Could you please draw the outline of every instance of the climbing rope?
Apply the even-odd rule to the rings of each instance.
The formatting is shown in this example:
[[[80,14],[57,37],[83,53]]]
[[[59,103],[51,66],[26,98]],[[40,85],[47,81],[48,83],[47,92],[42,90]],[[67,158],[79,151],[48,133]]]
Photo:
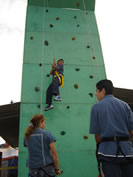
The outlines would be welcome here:
[[[48,0],[46,0],[46,10],[48,7]],[[45,6],[44,5],[44,7],[45,7]]]
[[[43,63],[44,59],[44,46],[43,48],[44,44],[45,36],[45,30],[44,32],[45,28],[45,22],[46,24],[45,15],[45,7],[46,9],[47,14],[48,12],[48,0],[44,0],[43,16],[43,24],[42,39],[42,61],[41,76],[41,89],[40,104],[40,114],[42,114],[43,106],[43,83],[44,85],[43,81],[44,77],[43,78],[44,72],[43,73],[44,70],[44,61]],[[52,34],[49,36],[52,36],[52,41],[54,39],[54,35],[53,32],[49,32]],[[55,49],[53,44],[53,49],[54,57],[52,58],[55,58]],[[47,45],[50,43],[47,41],[45,41],[45,45]],[[49,26],[52,27],[53,27],[53,25]]]
[[[54,40],[55,36],[54,38],[55,35],[53,31],[51,29],[50,31],[50,35],[49,35],[51,38],[53,42]],[[52,43],[51,44],[53,51],[53,53],[54,57],[52,58],[56,58],[55,55],[56,51],[55,53],[55,47],[54,42]],[[46,8],[48,11],[48,0],[46,0]],[[55,26],[53,24],[49,24],[49,27],[52,28]],[[57,18],[58,18],[58,17],[57,16]],[[52,47],[52,45],[53,45],[53,46]]]
[[[43,104],[43,92],[42,94],[43,90],[43,71],[44,65],[43,67],[44,53],[44,36],[45,38],[44,34],[45,20],[45,0],[44,1],[43,15],[43,23],[42,36],[42,60],[41,73],[41,90],[40,103],[40,114],[42,114]]]

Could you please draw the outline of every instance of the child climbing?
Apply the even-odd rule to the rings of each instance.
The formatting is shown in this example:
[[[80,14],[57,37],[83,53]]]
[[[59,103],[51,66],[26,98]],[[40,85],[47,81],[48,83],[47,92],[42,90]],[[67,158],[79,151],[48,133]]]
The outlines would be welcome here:
[[[46,93],[46,102],[47,106],[45,107],[44,111],[47,111],[54,108],[54,106],[52,104],[52,99],[53,95],[57,97],[54,98],[55,101],[62,101],[62,98],[60,97],[59,86],[63,85],[61,86],[64,87],[64,77],[63,73],[64,69],[64,61],[63,59],[59,59],[57,62],[57,65],[56,63],[56,59],[54,58],[51,71],[50,70],[50,75],[54,76],[53,77],[52,83],[49,86]]]

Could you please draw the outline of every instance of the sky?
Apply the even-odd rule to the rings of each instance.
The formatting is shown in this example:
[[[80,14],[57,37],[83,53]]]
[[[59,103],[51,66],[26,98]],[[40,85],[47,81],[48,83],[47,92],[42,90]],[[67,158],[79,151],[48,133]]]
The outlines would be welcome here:
[[[105,65],[107,76],[107,78],[112,80],[114,84],[115,87],[131,89],[133,89],[133,84],[132,80],[133,72],[133,51],[132,47],[133,35],[133,0],[96,0],[96,7],[95,11],[97,20],[98,27],[101,40],[102,47]]]
[[[27,1],[25,0],[0,0],[0,105],[9,104],[11,104],[10,103],[12,99],[15,103],[16,102],[20,101],[21,89],[22,66],[23,56],[24,33],[25,27],[25,23],[26,5]]]
[[[133,76],[133,54],[132,50],[133,32],[133,19],[132,21],[133,13],[133,0],[96,0],[96,5],[95,12],[99,31],[102,47],[105,65],[106,70],[107,78],[112,80],[115,87],[133,89],[132,74]],[[20,101],[21,89],[22,68],[23,54],[24,39],[25,23],[25,18],[26,12],[27,0],[0,0],[0,62],[0,105],[10,104],[11,100],[14,102]]]

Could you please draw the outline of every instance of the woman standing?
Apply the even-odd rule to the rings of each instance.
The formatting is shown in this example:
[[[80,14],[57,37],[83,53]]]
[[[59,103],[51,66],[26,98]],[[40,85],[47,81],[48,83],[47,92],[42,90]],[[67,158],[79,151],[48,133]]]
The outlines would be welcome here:
[[[49,132],[45,130],[44,131],[46,122],[45,119],[45,118],[42,114],[38,114],[34,116],[33,116],[28,127],[27,128],[25,134],[24,146],[28,148],[28,155],[27,166],[29,169],[29,176],[32,177],[55,177],[56,174],[59,175],[61,174],[61,169],[60,171],[59,166],[58,157],[55,145],[56,138]]]

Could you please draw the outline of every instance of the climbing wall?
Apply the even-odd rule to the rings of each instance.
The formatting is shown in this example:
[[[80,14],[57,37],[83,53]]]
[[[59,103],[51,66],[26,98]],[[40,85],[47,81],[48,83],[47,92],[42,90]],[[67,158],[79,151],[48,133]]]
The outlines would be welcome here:
[[[92,105],[96,103],[95,90],[95,83],[101,79],[105,79],[106,77],[103,58],[97,26],[94,12],[95,0],[79,0],[78,2],[75,0],[28,0],[25,36],[24,55],[23,67],[22,88],[21,104],[20,123],[19,148],[20,151],[19,156],[19,177],[27,177],[28,170],[26,167],[27,149],[23,147],[24,132],[32,116],[41,112],[46,116],[46,129],[50,131],[57,139],[56,146],[59,157],[60,167],[63,171],[62,177],[94,177],[98,176],[95,154],[95,145],[94,136],[89,134],[90,108],[91,110]],[[43,109],[46,105],[45,101],[46,97],[46,90],[52,79],[49,75],[54,56],[57,60],[63,58],[65,63],[64,66],[64,76],[65,80],[64,84],[64,88],[60,88],[61,96],[64,100],[61,102],[54,102],[53,100],[54,109],[44,113]]]

